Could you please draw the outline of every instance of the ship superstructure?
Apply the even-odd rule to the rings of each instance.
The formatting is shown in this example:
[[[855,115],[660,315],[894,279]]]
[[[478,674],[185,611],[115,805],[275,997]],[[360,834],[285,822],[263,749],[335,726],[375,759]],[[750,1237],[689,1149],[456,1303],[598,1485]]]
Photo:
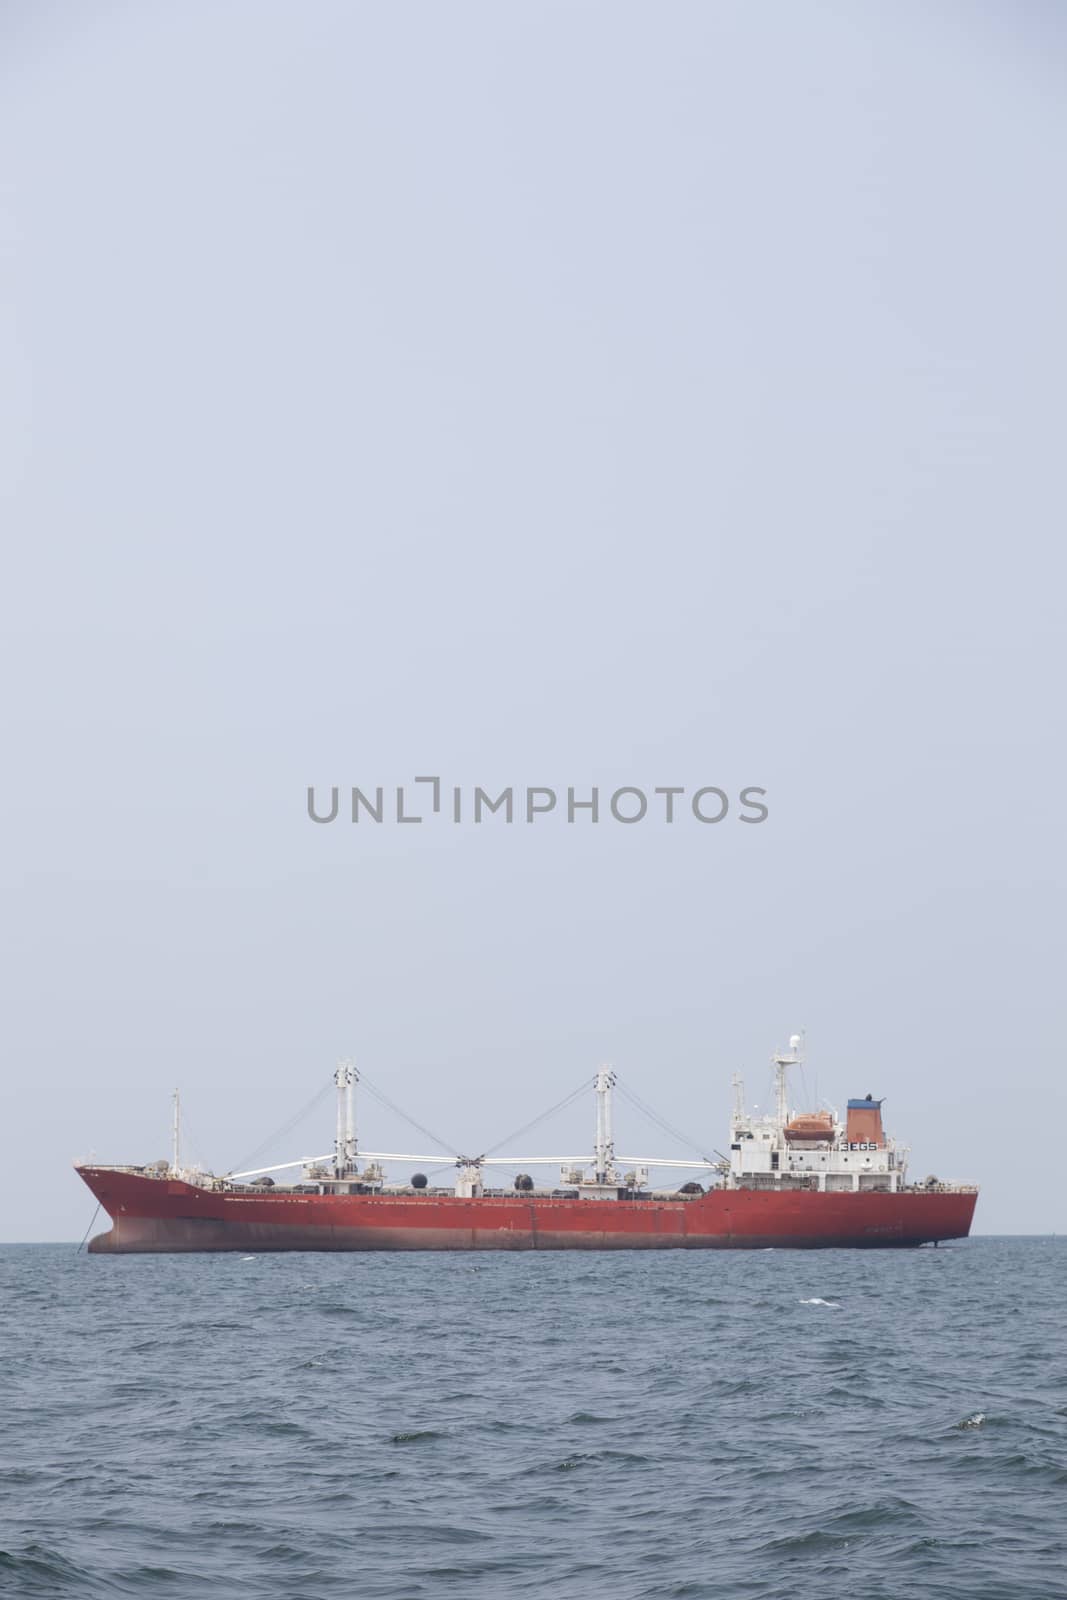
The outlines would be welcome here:
[[[815,1189],[819,1192],[898,1192],[906,1180],[908,1151],[884,1134],[881,1111],[882,1101],[870,1095],[848,1100],[844,1124],[832,1108],[807,1113],[789,1110],[789,1068],[803,1066],[801,1034],[790,1037],[789,1051],[774,1055],[775,1083],[773,1112],[761,1118],[745,1110],[743,1080],[734,1077],[734,1108],[731,1127],[729,1184],[733,1187],[760,1189]]]
[[[793,1035],[788,1051],[774,1056],[774,1105],[765,1115],[745,1108],[743,1086],[735,1077],[729,1155],[714,1150],[694,1159],[616,1153],[614,1134],[615,1070],[603,1065],[594,1076],[595,1120],[592,1150],[583,1155],[505,1155],[361,1150],[356,1125],[357,1067],[345,1060],[336,1069],[337,1121],[333,1151],[287,1163],[216,1175],[182,1165],[179,1112],[175,1095],[172,1160],[139,1167],[79,1164],[78,1171],[112,1219],[112,1229],[89,1244],[93,1253],[224,1249],[705,1248],[842,1245],[912,1245],[967,1235],[978,1192],[973,1184],[907,1183],[906,1151],[885,1135],[878,1098],[849,1099],[844,1122],[831,1107],[804,1112],[790,1108],[790,1069],[803,1066],[801,1035]],[[454,1172],[450,1182],[431,1181],[432,1170]],[[298,1172],[295,1182],[280,1182],[276,1174]],[[402,1178],[396,1168],[423,1167]]]

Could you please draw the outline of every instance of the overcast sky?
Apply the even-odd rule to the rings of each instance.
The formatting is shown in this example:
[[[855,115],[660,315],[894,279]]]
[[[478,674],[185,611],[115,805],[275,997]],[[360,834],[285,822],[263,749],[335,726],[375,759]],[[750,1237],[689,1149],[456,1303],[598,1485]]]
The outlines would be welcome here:
[[[77,1240],[94,1211],[71,1160],[142,1161],[168,1153],[171,1088],[181,1084],[193,1154],[223,1171],[251,1153],[351,1055],[382,1091],[458,1150],[486,1149],[611,1061],[626,1084],[701,1145],[724,1143],[735,1069],[762,1103],[771,1052],[807,1027],[807,1098],[884,1094],[888,1130],[913,1146],[913,1171],[982,1182],[976,1232],[1067,1231],[1067,1196],[1055,1151],[1067,1114],[1063,1005],[1063,724],[1066,12],[1053,4],[546,3],[6,3],[0,12],[0,239],[3,260],[0,446],[5,497],[1,1237]],[[765,787],[766,823],[644,820],[380,823],[311,823],[306,787],[395,785],[431,773],[464,788]],[[421,1150],[427,1141],[364,1095],[359,1130],[369,1146]],[[334,1132],[329,1098],[261,1160],[328,1151]],[[592,1138],[592,1096],[524,1142],[581,1149]],[[618,1143],[686,1156],[622,1104]]]

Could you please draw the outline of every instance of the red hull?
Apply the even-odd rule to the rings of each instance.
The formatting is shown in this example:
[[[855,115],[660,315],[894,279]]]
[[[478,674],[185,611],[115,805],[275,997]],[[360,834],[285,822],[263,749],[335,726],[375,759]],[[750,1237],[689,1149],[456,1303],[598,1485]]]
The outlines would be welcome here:
[[[715,1190],[694,1199],[622,1201],[515,1195],[461,1199],[446,1195],[317,1195],[207,1191],[177,1180],[149,1178],[116,1169],[79,1167],[79,1173],[112,1219],[112,1228],[89,1243],[93,1253],[216,1251],[498,1249],[735,1248],[904,1247],[968,1236],[977,1198],[975,1190],[820,1193],[808,1190]]]

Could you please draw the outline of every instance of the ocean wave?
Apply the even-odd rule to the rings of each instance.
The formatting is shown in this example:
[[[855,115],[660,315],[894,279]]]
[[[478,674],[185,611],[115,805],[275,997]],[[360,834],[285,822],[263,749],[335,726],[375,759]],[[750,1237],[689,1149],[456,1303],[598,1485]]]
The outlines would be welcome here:
[[[48,1248],[0,1252],[0,1348],[27,1358],[0,1362],[0,1597],[4,1600],[278,1600],[328,1600],[355,1587],[379,1600],[597,1600],[766,1599],[810,1591],[825,1600],[895,1600],[918,1593],[946,1600],[1052,1600],[1054,1573],[1067,1568],[1067,1415],[1061,1375],[1067,1292],[1062,1250],[1037,1242],[977,1240],[946,1263],[944,1252],[750,1253],[518,1256],[483,1261],[476,1281],[461,1257],[259,1257],[260,1273],[235,1274],[230,1258],[81,1258]],[[1026,1304],[1025,1340],[1004,1311]],[[828,1279],[819,1295],[803,1282],[816,1269]]]

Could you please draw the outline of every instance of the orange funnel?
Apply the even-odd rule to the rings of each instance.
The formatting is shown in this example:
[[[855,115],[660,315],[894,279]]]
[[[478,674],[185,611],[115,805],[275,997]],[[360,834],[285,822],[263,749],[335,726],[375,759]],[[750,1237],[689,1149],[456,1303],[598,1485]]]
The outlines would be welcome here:
[[[865,1099],[849,1099],[847,1109],[846,1142],[872,1143],[879,1147],[885,1147],[885,1136],[882,1124],[881,1107],[883,1102],[868,1095]]]

